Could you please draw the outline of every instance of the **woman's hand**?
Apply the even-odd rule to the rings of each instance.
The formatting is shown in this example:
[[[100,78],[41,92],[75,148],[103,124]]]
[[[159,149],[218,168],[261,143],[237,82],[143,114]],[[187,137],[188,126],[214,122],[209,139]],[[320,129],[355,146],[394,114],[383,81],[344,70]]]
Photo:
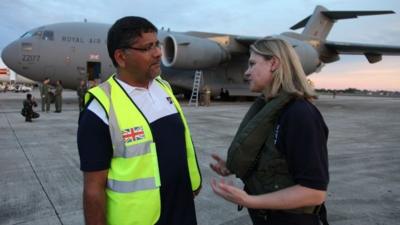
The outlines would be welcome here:
[[[229,183],[226,182],[222,179],[219,181],[213,178],[211,182],[211,186],[214,192],[218,195],[222,197],[226,200],[239,205],[246,207],[248,206],[248,200],[249,202],[251,196],[241,189],[238,188],[232,185],[231,182]]]
[[[226,164],[227,163],[218,156],[219,155],[211,154],[212,158],[217,162],[215,163],[210,163],[210,168],[218,174],[222,176],[227,176],[231,174],[231,172],[227,169]]]

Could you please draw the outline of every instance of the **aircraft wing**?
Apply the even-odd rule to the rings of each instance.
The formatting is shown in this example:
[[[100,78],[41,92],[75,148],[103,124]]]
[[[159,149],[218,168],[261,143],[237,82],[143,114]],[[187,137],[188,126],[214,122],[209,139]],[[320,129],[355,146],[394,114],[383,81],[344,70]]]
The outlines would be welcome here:
[[[325,45],[328,49],[333,50],[340,54],[369,54],[390,55],[400,55],[400,46],[379,45],[365,44],[354,43],[338,42],[334,42],[328,41],[324,43],[326,44]]]
[[[364,54],[369,62],[371,63],[375,63],[381,61],[382,57],[382,55],[400,55],[400,46],[379,45],[365,44],[356,43],[336,42],[326,41],[325,46],[330,50],[335,52],[339,54],[343,54],[356,55]]]
[[[236,36],[234,39],[238,42],[246,46],[250,46],[252,44],[257,40],[261,39],[261,37],[251,36]]]

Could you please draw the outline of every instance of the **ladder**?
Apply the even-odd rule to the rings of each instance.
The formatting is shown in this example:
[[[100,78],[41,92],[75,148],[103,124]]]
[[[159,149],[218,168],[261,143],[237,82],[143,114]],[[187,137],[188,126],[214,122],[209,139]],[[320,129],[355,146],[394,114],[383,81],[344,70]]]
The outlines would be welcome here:
[[[192,93],[189,102],[188,106],[196,105],[194,106],[198,107],[199,97],[200,86],[201,82],[202,74],[202,70],[196,70],[195,72],[193,86]]]

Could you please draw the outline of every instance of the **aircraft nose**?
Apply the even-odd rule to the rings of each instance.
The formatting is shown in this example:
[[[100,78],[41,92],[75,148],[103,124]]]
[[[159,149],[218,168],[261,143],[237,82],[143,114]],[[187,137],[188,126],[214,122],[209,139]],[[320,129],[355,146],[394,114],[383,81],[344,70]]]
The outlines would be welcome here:
[[[3,61],[7,66],[8,67],[12,69],[17,67],[19,53],[18,46],[18,45],[15,41],[4,48],[2,52],[1,57]]]

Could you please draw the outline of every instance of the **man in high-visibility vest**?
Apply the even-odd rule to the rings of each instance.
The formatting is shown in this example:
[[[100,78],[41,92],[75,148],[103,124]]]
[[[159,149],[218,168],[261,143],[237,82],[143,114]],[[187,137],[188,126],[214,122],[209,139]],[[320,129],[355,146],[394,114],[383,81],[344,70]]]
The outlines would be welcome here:
[[[160,78],[160,65],[161,51],[156,28],[152,23],[143,18],[130,16],[119,19],[109,30],[107,40],[108,53],[117,71],[108,80],[89,90],[85,98],[86,107],[80,114],[78,133],[78,147],[80,156],[81,168],[84,174],[84,188],[83,192],[84,212],[86,224],[148,225],[152,224],[165,225],[197,225],[194,203],[194,199],[201,187],[201,177],[189,129],[181,108],[176,100],[168,83]]]

